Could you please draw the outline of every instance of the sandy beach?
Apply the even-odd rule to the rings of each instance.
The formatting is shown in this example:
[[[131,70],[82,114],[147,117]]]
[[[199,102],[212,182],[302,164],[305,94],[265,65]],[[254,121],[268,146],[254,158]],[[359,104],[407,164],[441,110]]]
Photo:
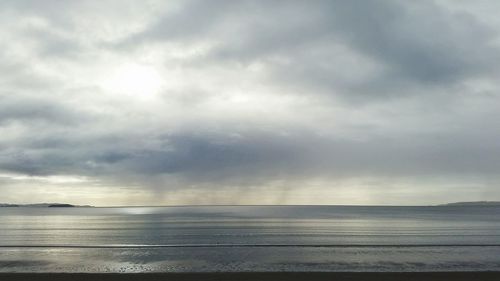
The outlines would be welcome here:
[[[308,280],[365,281],[394,281],[398,280],[415,281],[446,281],[450,280],[457,281],[475,280],[482,281],[495,281],[500,280],[500,272],[391,272],[317,272],[313,273],[309,272],[268,272],[264,273],[252,272],[246,273],[156,273],[122,274],[113,273],[105,274],[61,273],[54,274],[50,273],[0,273],[0,280],[10,281],[39,280],[44,281],[73,280],[71,281],[86,280],[119,281],[130,281],[134,280],[149,281],[157,280],[182,281],[223,281],[227,280],[250,281],[261,281],[274,280],[291,281]]]

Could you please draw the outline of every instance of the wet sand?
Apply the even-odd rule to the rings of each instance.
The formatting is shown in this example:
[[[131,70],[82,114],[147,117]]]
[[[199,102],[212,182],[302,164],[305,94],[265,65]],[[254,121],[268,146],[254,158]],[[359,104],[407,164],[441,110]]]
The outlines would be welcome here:
[[[270,272],[260,273],[256,272],[236,273],[146,273],[132,274],[128,273],[124,274],[110,273],[101,274],[81,273],[0,273],[0,280],[11,281],[37,280],[46,281],[64,281],[68,280],[77,281],[81,280],[112,281],[130,281],[134,280],[149,281],[157,280],[184,281],[227,281],[231,280],[240,281],[300,281],[304,280],[308,281],[321,280],[352,281],[394,281],[398,280],[419,281],[468,281],[472,280],[485,281],[496,281],[500,280],[500,271],[496,272],[401,272],[397,273],[393,272],[378,272],[374,273],[364,272]]]

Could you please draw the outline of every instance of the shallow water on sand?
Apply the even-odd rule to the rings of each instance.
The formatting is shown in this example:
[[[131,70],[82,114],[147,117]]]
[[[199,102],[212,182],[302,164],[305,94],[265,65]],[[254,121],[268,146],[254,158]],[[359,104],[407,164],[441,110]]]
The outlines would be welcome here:
[[[0,272],[73,272],[218,271],[447,271],[470,270],[500,270],[500,207],[397,207],[331,206],[206,206],[198,207],[77,208],[0,208]]]

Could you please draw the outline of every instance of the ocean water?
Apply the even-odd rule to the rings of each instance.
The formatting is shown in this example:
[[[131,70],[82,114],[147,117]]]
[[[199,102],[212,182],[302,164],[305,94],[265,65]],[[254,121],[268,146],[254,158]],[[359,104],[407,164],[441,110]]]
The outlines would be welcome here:
[[[466,271],[500,270],[500,207],[386,207],[352,206],[210,206],[194,207],[181,207],[85,208],[0,208],[0,272],[185,272],[230,271]]]

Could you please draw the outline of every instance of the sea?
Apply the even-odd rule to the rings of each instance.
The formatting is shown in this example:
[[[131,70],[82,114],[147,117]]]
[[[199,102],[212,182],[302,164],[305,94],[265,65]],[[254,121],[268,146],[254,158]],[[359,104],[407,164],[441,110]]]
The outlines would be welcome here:
[[[0,207],[0,272],[235,272],[258,271],[406,271],[500,271],[500,206],[431,206],[427,207],[367,206],[177,206],[173,207],[58,208]]]

